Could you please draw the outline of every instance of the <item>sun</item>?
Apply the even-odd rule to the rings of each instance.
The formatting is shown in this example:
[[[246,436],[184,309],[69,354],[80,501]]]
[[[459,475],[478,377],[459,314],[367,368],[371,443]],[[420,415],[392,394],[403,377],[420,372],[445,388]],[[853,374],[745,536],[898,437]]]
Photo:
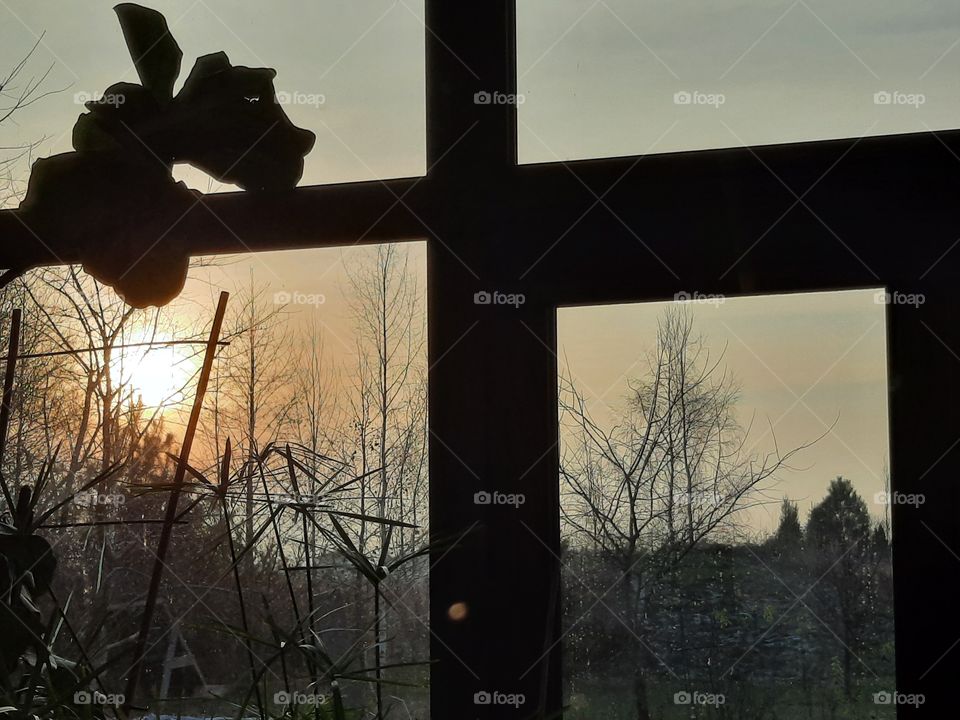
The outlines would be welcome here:
[[[140,400],[146,408],[168,409],[176,406],[184,400],[197,367],[196,357],[189,346],[166,344],[170,341],[154,339],[130,340],[120,360],[120,371],[122,382],[128,387],[131,400]],[[150,346],[139,346],[149,341]]]

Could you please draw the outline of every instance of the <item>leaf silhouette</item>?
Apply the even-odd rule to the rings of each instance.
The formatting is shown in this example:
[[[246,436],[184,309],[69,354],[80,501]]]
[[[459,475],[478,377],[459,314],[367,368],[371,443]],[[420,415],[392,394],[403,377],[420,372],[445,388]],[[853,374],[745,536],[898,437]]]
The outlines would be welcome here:
[[[114,8],[120,22],[124,37],[142,85],[154,95],[159,102],[168,101],[172,96],[173,86],[179,74],[182,57],[182,51],[170,33],[164,16],[160,12],[131,3],[121,3]]]
[[[160,12],[127,2],[115,8],[141,84],[121,82],[110,86],[99,100],[85,104],[88,111],[77,119],[72,136],[75,151],[38,160],[34,165],[22,207],[27,224],[54,246],[78,248],[84,270],[115,290],[128,304],[138,307],[166,304],[180,292],[186,279],[191,241],[189,223],[181,223],[202,197],[171,177],[175,163],[189,163],[220,180],[248,190],[282,190],[295,187],[302,175],[305,155],[314,147],[314,133],[294,126],[277,100],[273,83],[275,69],[233,66],[223,51],[199,57],[177,96],[172,95],[183,55]]]

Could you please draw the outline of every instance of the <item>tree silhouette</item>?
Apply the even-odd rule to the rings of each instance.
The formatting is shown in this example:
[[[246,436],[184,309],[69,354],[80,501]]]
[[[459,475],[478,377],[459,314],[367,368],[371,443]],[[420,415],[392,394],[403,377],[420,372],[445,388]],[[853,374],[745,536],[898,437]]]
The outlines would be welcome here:
[[[818,577],[823,574],[823,579],[817,587],[826,589],[828,598],[815,591],[822,602],[818,613],[843,646],[843,670],[844,690],[847,697],[853,697],[854,661],[859,660],[858,651],[863,647],[872,604],[871,599],[870,547],[871,523],[866,504],[856,491],[849,480],[838,476],[830,485],[826,497],[811,510],[806,529],[807,542]]]
[[[803,533],[799,518],[799,512],[796,503],[791,502],[787,497],[782,502],[779,524],[773,539],[775,544],[780,552],[798,551],[803,543]]]
[[[759,494],[804,446],[766,454],[755,453],[745,442],[750,430],[739,425],[735,412],[739,389],[720,357],[712,356],[705,340],[695,332],[693,316],[681,308],[667,310],[659,322],[657,341],[644,372],[631,379],[627,411],[610,426],[601,424],[592,414],[585,396],[571,379],[562,377],[559,396],[561,431],[566,438],[560,472],[565,501],[562,507],[563,521],[582,546],[595,551],[619,571],[621,578],[615,586],[624,610],[624,624],[633,638],[650,638],[655,631],[652,619],[663,599],[662,584],[672,582],[693,551],[716,534],[737,532],[737,514],[756,503]],[[631,670],[636,719],[646,720],[654,717],[648,685],[660,662],[643,642],[631,643],[626,661]]]

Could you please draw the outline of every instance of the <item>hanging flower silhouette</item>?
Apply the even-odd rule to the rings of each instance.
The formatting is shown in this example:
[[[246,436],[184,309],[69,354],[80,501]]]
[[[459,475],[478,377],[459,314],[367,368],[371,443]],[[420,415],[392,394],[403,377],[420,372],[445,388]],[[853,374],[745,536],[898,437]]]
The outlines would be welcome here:
[[[74,150],[35,162],[21,209],[28,224],[55,245],[78,248],[84,270],[116,291],[128,304],[138,307],[166,304],[182,290],[188,269],[190,236],[182,220],[198,202],[201,195],[171,177],[174,163],[189,163],[219,180],[252,191],[292,189],[302,176],[304,156],[313,148],[315,134],[293,125],[277,101],[273,82],[275,69],[233,66],[223,51],[199,57],[178,94],[172,95],[183,56],[161,13],[129,2],[114,7],[141,84],[119,82],[107,88],[100,100],[86,103],[87,112],[78,118],[71,137]]]

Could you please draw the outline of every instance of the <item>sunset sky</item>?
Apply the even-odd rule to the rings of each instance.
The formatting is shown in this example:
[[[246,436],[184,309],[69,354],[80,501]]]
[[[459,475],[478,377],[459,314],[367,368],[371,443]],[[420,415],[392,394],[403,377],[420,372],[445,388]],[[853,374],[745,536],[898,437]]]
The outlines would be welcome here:
[[[785,496],[798,503],[803,519],[807,510],[824,496],[830,481],[840,474],[853,482],[876,518],[883,517],[884,507],[874,502],[876,493],[883,491],[888,448],[887,378],[885,306],[874,302],[874,290],[731,298],[717,304],[686,304],[694,319],[695,334],[701,334],[712,358],[723,356],[723,366],[730,370],[742,390],[737,414],[744,429],[753,424],[746,447],[761,456],[775,451],[774,436],[781,452],[821,439],[790,461],[797,472],[783,470],[768,495],[771,505],[751,511],[751,525],[771,530],[779,515],[779,501]],[[654,347],[658,322],[668,304],[662,303],[560,309],[558,319],[560,369],[571,376],[585,395],[596,418],[613,422],[625,405],[628,380],[645,376],[647,357]]]
[[[893,718],[901,705],[957,703],[934,695],[960,657],[951,607],[916,613],[959,558],[949,473],[957,465],[948,420],[923,418],[921,403],[955,397],[944,283],[960,258],[948,197],[960,131],[960,0],[0,0],[0,212],[11,237],[0,271],[9,392],[4,394],[3,476],[11,478],[0,564],[48,570],[8,600],[22,647],[0,653],[0,673],[17,715],[142,710],[140,720],[300,713],[399,718],[502,716],[672,720],[682,717]],[[33,662],[48,647],[77,659],[73,698],[55,691],[54,662]],[[183,54],[170,99],[169,42],[158,12]],[[53,611],[70,631],[55,642],[41,633]],[[90,663],[106,653],[122,661],[101,678]],[[115,9],[119,5],[143,75],[143,88]],[[222,183],[185,160],[243,184]],[[746,295],[802,288],[834,291]]]
[[[721,0],[707,3],[691,0],[522,0],[518,1],[518,89],[528,100],[520,107],[520,156],[528,162],[827,139],[954,128],[960,107],[956,84],[960,61],[960,5],[951,0]],[[722,101],[675,105],[675,93],[722,96]],[[890,104],[875,104],[875,93],[890,93]]]
[[[696,149],[952,128],[960,107],[955,78],[960,70],[960,7],[952,0],[723,0],[706,4],[692,0],[519,0],[518,5],[518,91],[525,97],[519,113],[520,159],[525,162]],[[292,98],[286,109],[294,122],[317,133],[317,146],[308,160],[303,184],[419,175],[425,171],[424,37],[422,0],[332,0],[321,2],[238,0],[156,0],[146,4],[163,12],[184,53],[181,82],[199,55],[224,49],[234,64],[277,67],[276,88]],[[97,95],[115,81],[137,81],[109,0],[50,2],[7,0],[0,5],[0,46],[10,67],[44,34],[30,71],[38,75],[52,64],[44,89],[65,89],[24,111],[18,125],[3,129],[2,145],[46,138],[40,154],[69,151],[69,131],[82,108],[76,96]],[[675,104],[677,92],[723,97],[723,103]],[[891,103],[875,104],[875,93],[890,93]]]
[[[941,129],[953,126],[960,109],[955,77],[960,73],[960,6],[951,0],[909,3],[886,0],[733,0],[706,5],[690,0],[521,0],[518,4],[519,127],[520,159],[529,162]],[[285,107],[294,122],[317,133],[317,145],[308,159],[303,185],[416,175],[425,172],[424,37],[422,0],[339,0],[332,2],[261,2],[257,0],[159,0],[148,4],[164,12],[184,54],[181,83],[198,55],[224,49],[235,64],[278,67],[276,88],[296,99]],[[804,504],[821,496],[831,477],[848,475],[867,496],[877,491],[887,454],[887,420],[883,310],[868,292],[728,300],[722,305],[696,307],[697,326],[717,348],[726,345],[728,363],[742,383],[742,417],[760,427],[777,420],[777,438],[784,448],[816,438],[836,419],[835,431],[797,461],[810,470],[789,477],[787,494]],[[117,80],[137,81],[109,0],[61,3],[9,0],[0,5],[0,46],[9,67],[45,32],[29,70],[34,76],[53,66],[43,88],[59,91],[23,111],[3,128],[0,146],[40,140],[39,156],[68,151],[72,125],[86,100]],[[598,404],[617,404],[627,377],[653,340],[660,305],[560,310],[560,351],[580,379],[603,395]],[[185,299],[211,302],[217,288],[254,277],[274,289],[325,295],[326,304],[296,309],[320,319],[339,353],[349,348],[343,296],[345,249],[264,254],[240,259],[215,271],[194,272]],[[204,191],[224,190],[193,171],[179,174]],[[412,249],[425,283],[425,249],[419,244]],[[688,93],[694,100],[677,103],[676,93]]]

